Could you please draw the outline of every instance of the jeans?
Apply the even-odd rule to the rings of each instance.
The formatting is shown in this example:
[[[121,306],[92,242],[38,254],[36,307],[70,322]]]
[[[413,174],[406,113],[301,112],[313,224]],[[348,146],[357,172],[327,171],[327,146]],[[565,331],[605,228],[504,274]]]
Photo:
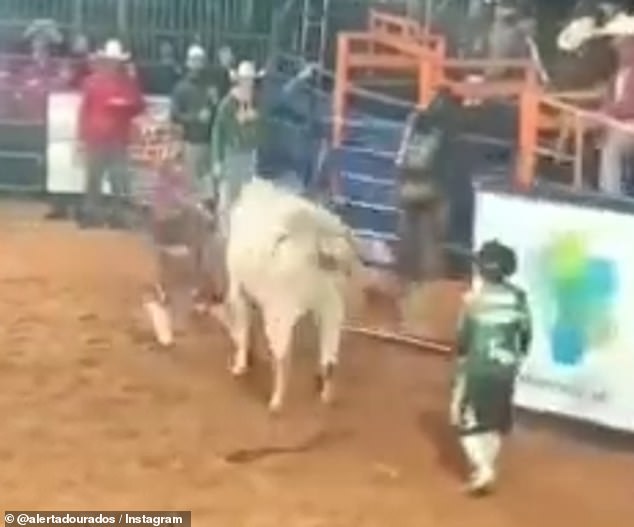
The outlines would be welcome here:
[[[110,212],[111,216],[119,220],[123,219],[131,192],[131,184],[127,150],[127,146],[91,147],[86,152],[86,181],[83,204],[83,214],[88,219],[96,221],[104,220],[104,213],[102,199],[102,187],[104,178],[108,176],[113,197],[113,208]]]
[[[184,146],[184,163],[187,176],[189,179],[190,190],[195,190],[200,186],[210,169],[211,165],[209,158],[209,146],[205,143],[191,143],[187,142]]]
[[[444,239],[444,207],[436,203],[418,207],[404,207],[401,212],[399,227],[399,265],[401,278],[408,282],[421,282],[437,278],[441,271]]]
[[[606,130],[602,151],[601,149],[599,176],[599,190],[604,193],[610,195],[617,196],[622,194],[622,188],[624,173],[624,160],[626,155],[634,150],[634,135],[629,133],[614,129]]]
[[[223,174],[220,185],[219,208],[219,220],[221,232],[228,233],[230,211],[233,205],[238,198],[244,185],[252,180],[255,174],[255,152],[251,151],[245,152],[234,152],[230,154],[225,158],[222,169]]]

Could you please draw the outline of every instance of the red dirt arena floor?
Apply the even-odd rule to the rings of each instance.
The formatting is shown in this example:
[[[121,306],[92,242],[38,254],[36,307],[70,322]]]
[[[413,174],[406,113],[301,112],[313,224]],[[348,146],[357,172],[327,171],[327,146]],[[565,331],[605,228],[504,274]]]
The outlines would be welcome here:
[[[631,451],[615,451],[579,441],[546,428],[519,427],[507,448],[499,493],[485,500],[472,501],[461,495],[461,459],[446,423],[448,366],[447,359],[349,336],[344,341],[338,406],[326,411],[320,407],[312,392],[311,346],[296,349],[295,376],[289,408],[283,417],[271,420],[265,410],[267,371],[261,359],[248,380],[234,381],[226,370],[230,342],[212,321],[193,330],[172,353],[153,350],[142,325],[139,310],[140,293],[151,275],[152,264],[141,241],[127,234],[107,232],[80,232],[71,225],[43,223],[32,214],[2,207],[0,214],[0,508],[52,510],[192,510],[194,526],[295,527],[383,526],[404,527],[631,527],[634,523],[634,457]],[[230,463],[225,457],[233,452],[278,445],[295,446],[297,451]]]

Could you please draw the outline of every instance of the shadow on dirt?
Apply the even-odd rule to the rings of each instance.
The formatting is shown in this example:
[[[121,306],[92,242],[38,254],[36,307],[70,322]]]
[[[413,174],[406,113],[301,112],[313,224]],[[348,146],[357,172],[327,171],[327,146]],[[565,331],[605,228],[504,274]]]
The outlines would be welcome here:
[[[427,436],[436,447],[436,451],[437,461],[442,468],[457,477],[462,478],[467,471],[466,466],[457,438],[457,434],[453,431],[448,422],[448,418],[443,412],[435,410],[423,410],[418,417],[418,423],[423,434]]]

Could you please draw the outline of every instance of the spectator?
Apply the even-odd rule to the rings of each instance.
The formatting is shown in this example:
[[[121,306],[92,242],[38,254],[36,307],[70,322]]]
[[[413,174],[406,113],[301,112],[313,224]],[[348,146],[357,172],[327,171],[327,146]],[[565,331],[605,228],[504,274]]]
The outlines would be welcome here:
[[[493,23],[489,30],[487,57],[493,60],[518,59],[531,59],[531,51],[518,9],[512,4],[507,2],[501,3],[495,6]],[[494,77],[505,76],[508,72],[508,68],[491,68],[488,72],[488,77]]]
[[[116,40],[109,40],[97,56],[96,71],[87,78],[83,86],[79,118],[79,135],[86,166],[86,186],[83,205],[80,217],[80,225],[86,227],[100,225],[104,220],[114,227],[126,226],[125,216],[126,204],[130,191],[130,176],[128,170],[128,150],[131,122],[144,108],[144,101],[137,82],[128,74],[126,62],[130,56],[124,52],[120,42]],[[115,207],[107,219],[103,214],[101,203],[101,191],[103,180],[107,174],[115,200]]]
[[[187,68],[188,72],[185,78],[179,82],[172,96],[171,116],[174,122],[182,126],[185,141],[184,160],[187,174],[191,188],[195,188],[203,182],[204,178],[210,167],[209,152],[209,146],[211,138],[211,130],[216,106],[219,100],[218,91],[206,74],[206,53],[202,47],[195,45],[189,48],[187,56]]]
[[[617,36],[614,40],[614,44],[618,57],[618,68],[610,89],[603,111],[612,117],[624,122],[634,122],[634,36]],[[604,131],[599,170],[599,189],[607,194],[616,195],[621,195],[623,176],[623,158],[634,149],[634,134],[610,127]],[[614,28],[606,27],[605,33],[612,31],[620,32],[619,28],[615,26]],[[634,35],[634,30],[629,34]]]
[[[235,85],[219,104],[212,134],[212,151],[213,175],[220,190],[219,202],[221,229],[226,229],[229,210],[239,195],[243,185],[251,179],[255,172],[255,157],[259,142],[259,115],[255,107],[255,82],[258,75],[253,63],[249,61],[242,61],[234,77]]]
[[[232,83],[232,75],[234,64],[234,58],[232,50],[229,46],[222,46],[218,52],[218,65],[214,74],[216,85],[219,91],[219,96],[221,100],[229,93]]]
[[[72,39],[69,56],[72,62],[72,70],[71,87],[74,89],[80,89],[84,80],[90,73],[90,58],[91,48],[90,41],[86,35],[79,33]]]
[[[152,94],[161,95],[170,95],[183,75],[183,70],[177,58],[175,48],[171,42],[167,40],[163,40],[159,46],[159,61],[145,68],[144,83],[147,91]]]
[[[59,62],[53,58],[52,50],[53,46],[58,45],[62,42],[62,36],[55,22],[51,20],[35,20],[27,29],[23,35],[29,40],[31,54],[29,59],[19,73],[18,78],[19,87],[18,98],[19,117],[27,121],[44,122],[46,118],[47,106],[47,97],[49,92],[60,85],[62,71]]]
[[[554,66],[554,83],[558,89],[582,89],[596,87],[608,81],[615,73],[617,66],[617,58],[609,36],[603,35],[601,27],[620,14],[619,7],[609,2],[601,3],[597,6],[593,0],[582,0],[575,7],[571,17],[557,36],[557,44],[560,54]]]

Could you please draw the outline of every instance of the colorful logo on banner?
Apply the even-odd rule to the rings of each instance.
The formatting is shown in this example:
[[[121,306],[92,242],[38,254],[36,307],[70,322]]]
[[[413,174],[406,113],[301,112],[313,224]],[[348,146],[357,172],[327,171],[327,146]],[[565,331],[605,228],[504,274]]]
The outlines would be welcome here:
[[[540,250],[536,256],[537,261],[531,266],[533,273],[531,286],[543,317],[542,323],[546,326],[549,337],[551,357],[555,363],[565,366],[576,366],[581,364],[588,353],[608,346],[613,340],[616,334],[613,306],[618,288],[618,278],[616,265],[608,259],[594,256],[590,253],[587,240],[579,233],[568,233],[556,236]]]

